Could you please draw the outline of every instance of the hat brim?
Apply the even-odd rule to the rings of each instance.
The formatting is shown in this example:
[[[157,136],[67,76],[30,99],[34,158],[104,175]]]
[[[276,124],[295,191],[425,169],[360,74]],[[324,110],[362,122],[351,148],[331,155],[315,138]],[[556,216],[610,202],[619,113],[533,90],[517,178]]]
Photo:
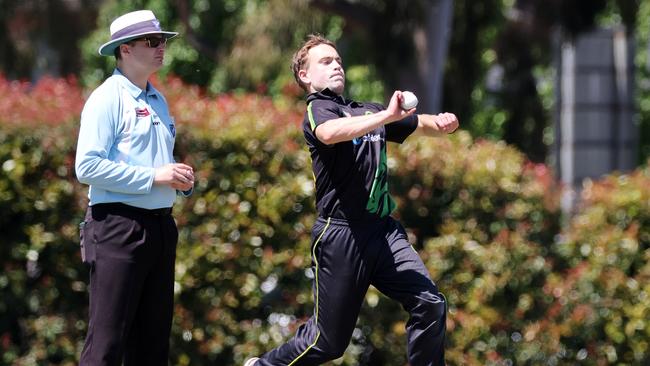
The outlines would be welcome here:
[[[146,35],[155,34],[162,34],[165,38],[169,39],[174,37],[178,35],[178,32],[160,31],[153,31],[149,32],[145,32],[127,36],[115,39],[108,42],[100,46],[98,50],[99,55],[106,56],[113,56],[116,48],[120,45],[141,37]]]

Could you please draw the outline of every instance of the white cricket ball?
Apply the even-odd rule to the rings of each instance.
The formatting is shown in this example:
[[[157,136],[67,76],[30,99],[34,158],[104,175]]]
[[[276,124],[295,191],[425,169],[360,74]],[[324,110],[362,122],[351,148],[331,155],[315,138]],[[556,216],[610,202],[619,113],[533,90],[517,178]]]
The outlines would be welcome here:
[[[418,103],[418,100],[414,93],[413,93],[409,91],[403,91],[402,93],[403,99],[401,104],[401,108],[404,110],[409,110],[416,107]]]

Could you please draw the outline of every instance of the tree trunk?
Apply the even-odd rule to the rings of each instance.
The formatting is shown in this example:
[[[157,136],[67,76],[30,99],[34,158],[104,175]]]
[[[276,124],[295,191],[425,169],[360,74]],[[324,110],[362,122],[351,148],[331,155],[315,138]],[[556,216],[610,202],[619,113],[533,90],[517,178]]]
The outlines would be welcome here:
[[[424,41],[414,39],[418,55],[418,70],[420,86],[424,93],[420,96],[421,110],[428,113],[439,113],[441,109],[442,90],[444,70],[452,31],[453,13],[453,0],[435,0],[426,9],[426,17]],[[423,47],[420,46],[424,43]]]

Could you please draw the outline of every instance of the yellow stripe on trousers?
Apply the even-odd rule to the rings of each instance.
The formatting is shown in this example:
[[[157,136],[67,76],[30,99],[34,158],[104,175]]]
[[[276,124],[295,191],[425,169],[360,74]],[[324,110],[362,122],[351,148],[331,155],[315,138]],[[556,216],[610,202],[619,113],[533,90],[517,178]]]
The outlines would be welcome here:
[[[315,297],[315,326],[318,328],[319,298],[319,288],[318,277],[319,265],[316,254],[316,248],[324,234],[328,228],[330,224],[330,218],[328,218],[327,223],[325,227],[319,236],[315,243],[312,251],[312,255],[316,266],[315,277],[316,288]],[[295,360],[291,362],[288,366],[292,366],[309,351],[309,350],[315,346],[320,336],[320,330],[318,330],[316,337],[313,343],[307,347],[307,349],[298,356]]]

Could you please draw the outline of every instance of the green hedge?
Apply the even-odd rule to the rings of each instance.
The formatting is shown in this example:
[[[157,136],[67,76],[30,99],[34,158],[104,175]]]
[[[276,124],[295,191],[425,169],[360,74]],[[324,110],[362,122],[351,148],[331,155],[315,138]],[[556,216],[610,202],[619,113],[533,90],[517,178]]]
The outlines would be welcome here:
[[[517,340],[524,326],[539,319],[547,305],[541,288],[552,267],[547,250],[559,229],[558,188],[546,166],[527,163],[522,154],[504,144],[484,141],[474,142],[466,135],[460,134],[457,139],[434,141],[427,140],[401,148],[403,163],[394,171],[403,177],[401,190],[407,193],[409,204],[403,214],[408,226],[424,229],[424,246],[421,254],[448,299],[450,305],[448,362],[457,365],[475,365],[538,362],[528,352],[527,346]],[[434,221],[436,226],[427,226],[427,221]],[[418,212],[418,220],[412,216]]]
[[[448,365],[567,364],[647,364],[648,314],[648,178],[645,170],[629,176],[611,178],[587,188],[581,209],[565,230],[560,229],[559,188],[547,167],[528,163],[521,153],[501,143],[474,141],[462,131],[444,139],[411,138],[405,145],[389,147],[390,184],[399,207],[397,213],[449,303]],[[171,365],[235,365],[284,341],[312,312],[309,232],[315,218],[309,154],[303,144],[300,126],[304,106],[281,98],[273,100],[252,95],[223,95],[212,99],[172,78],[158,83],[168,99],[178,125],[177,159],[194,165],[197,178],[195,194],[188,199],[178,199],[174,211],[180,231],[176,271],[176,303],[172,337]],[[87,188],[77,183],[73,172],[78,116],[84,99],[73,81],[47,80],[34,86],[0,80],[0,224],[5,245],[0,247],[0,365],[76,364],[87,325],[87,269],[81,264],[77,248],[77,225],[85,209]],[[373,288],[366,298],[354,338],[344,357],[332,364],[387,366],[406,364],[404,327],[408,315]],[[16,110],[25,106],[25,116]]]
[[[577,351],[587,364],[646,365],[650,362],[650,172],[646,166],[628,175],[608,176],[598,182],[587,182],[582,193],[582,202],[567,231],[553,248],[569,270],[549,277],[546,290],[554,296],[553,311],[546,327],[557,333],[564,347]]]

